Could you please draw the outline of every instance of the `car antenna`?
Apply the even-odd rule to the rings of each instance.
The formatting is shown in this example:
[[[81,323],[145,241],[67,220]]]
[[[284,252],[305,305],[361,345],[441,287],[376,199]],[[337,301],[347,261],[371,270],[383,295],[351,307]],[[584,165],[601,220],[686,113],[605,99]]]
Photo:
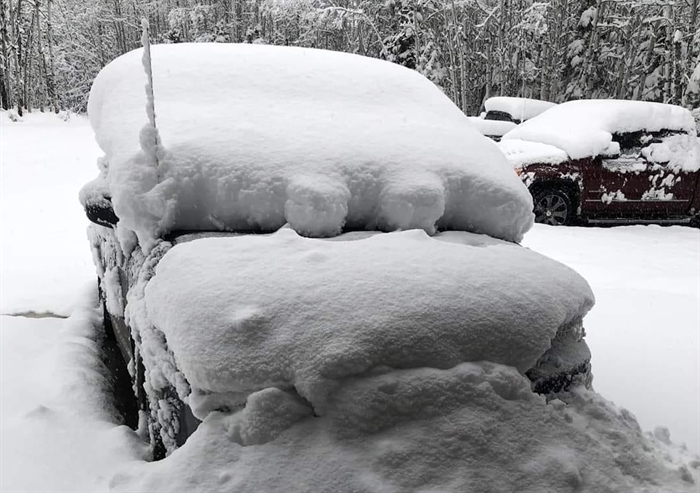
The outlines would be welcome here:
[[[142,58],[142,62],[147,79],[145,89],[147,98],[146,111],[148,119],[148,124],[141,130],[140,140],[141,146],[144,152],[152,157],[156,170],[159,166],[159,154],[161,150],[161,143],[159,133],[156,124],[155,104],[154,100],[153,79],[149,33],[149,21],[143,17],[141,21],[142,29],[142,33],[141,40],[144,50]]]

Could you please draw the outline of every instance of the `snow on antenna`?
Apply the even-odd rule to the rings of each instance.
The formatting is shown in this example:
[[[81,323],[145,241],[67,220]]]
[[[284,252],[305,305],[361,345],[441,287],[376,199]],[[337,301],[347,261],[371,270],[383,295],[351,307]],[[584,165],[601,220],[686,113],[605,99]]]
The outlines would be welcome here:
[[[147,99],[146,111],[148,119],[148,124],[142,129],[140,137],[140,144],[145,153],[151,156],[156,167],[158,167],[158,154],[161,146],[159,134],[156,123],[153,83],[153,77],[149,33],[149,22],[145,18],[141,20],[142,28],[142,33],[141,40],[144,50],[142,58],[142,62],[147,78],[147,82],[145,88]]]

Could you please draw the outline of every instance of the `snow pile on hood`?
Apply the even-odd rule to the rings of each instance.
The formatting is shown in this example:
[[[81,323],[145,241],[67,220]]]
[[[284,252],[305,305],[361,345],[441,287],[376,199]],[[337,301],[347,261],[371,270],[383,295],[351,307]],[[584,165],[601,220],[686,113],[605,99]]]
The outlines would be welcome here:
[[[614,134],[642,131],[655,132],[666,130],[683,132],[692,137],[696,132],[694,120],[690,112],[682,107],[654,102],[611,100],[580,100],[561,104],[533,119],[523,123],[503,137],[503,140],[519,139],[552,145],[565,151],[571,159],[580,159],[599,155],[609,148]],[[690,170],[700,167],[696,154],[684,161],[683,169]]]
[[[516,168],[538,163],[547,164],[558,164],[569,159],[566,152],[554,146],[537,142],[515,139],[505,139],[498,142],[498,147],[504,154],[512,165]]]
[[[556,103],[533,99],[516,97],[497,96],[487,99],[484,104],[486,111],[500,111],[510,114],[512,118],[522,122],[535,117],[556,105]]]
[[[581,319],[593,304],[593,296],[586,281],[565,266],[510,243],[461,232],[444,233],[432,238],[419,230],[378,235],[353,241],[328,241],[302,238],[289,228],[270,236],[250,235],[230,238],[206,238],[176,245],[164,255],[145,291],[146,310],[151,323],[163,334],[195,396],[230,393],[232,408],[254,391],[272,387],[296,391],[313,406],[317,414],[324,414],[329,393],[345,379],[379,368],[450,368],[466,361],[489,361],[510,365],[525,373],[547,350],[559,330],[581,331]],[[195,415],[203,418],[209,410],[205,404],[191,402]]]
[[[344,229],[400,229],[421,228],[432,234],[436,228],[476,231],[518,242],[533,223],[531,198],[494,144],[474,130],[460,110],[434,85],[418,73],[392,63],[344,53],[289,47],[224,44],[178,44],[152,46],[156,123],[162,144],[153,150],[149,132],[139,132],[146,122],[145,76],[141,64],[142,50],[135,50],[111,62],[98,74],[91,91],[88,110],[98,143],[105,153],[103,180],[107,180],[120,229],[134,230],[145,247],[170,230],[275,230],[286,223],[305,236],[332,236]]]

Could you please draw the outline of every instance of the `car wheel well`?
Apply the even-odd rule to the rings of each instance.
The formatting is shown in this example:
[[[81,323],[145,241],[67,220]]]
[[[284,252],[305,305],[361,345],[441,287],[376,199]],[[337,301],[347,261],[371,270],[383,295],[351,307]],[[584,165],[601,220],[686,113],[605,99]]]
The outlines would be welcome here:
[[[537,181],[531,185],[530,184],[529,191],[533,197],[545,190],[560,190],[566,193],[571,201],[573,207],[575,211],[579,210],[580,204],[580,190],[578,185],[574,181],[562,179],[558,179],[556,180],[545,180]]]
[[[533,201],[533,210],[535,217],[535,222],[557,226],[558,225],[574,225],[579,223],[580,219],[580,212],[577,186],[574,181],[556,180],[538,182],[529,188]]]

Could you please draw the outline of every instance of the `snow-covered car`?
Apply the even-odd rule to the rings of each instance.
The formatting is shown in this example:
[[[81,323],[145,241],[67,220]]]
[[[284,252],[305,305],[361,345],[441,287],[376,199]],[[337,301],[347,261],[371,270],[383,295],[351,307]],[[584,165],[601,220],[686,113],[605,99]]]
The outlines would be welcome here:
[[[485,101],[484,105],[486,111],[478,117],[469,117],[470,121],[474,124],[481,133],[495,141],[500,141],[503,135],[515,128],[517,125],[538,115],[552,107],[556,106],[555,103],[534,99],[518,97],[497,96],[489,98]]]
[[[594,302],[588,283],[569,268],[516,244],[533,224],[531,196],[493,142],[476,132],[461,111],[435,86],[416,72],[390,63],[347,54],[300,48],[225,44],[183,44],[152,47],[154,99],[142,96],[141,51],[127,53],[104,68],[92,85],[88,114],[105,157],[99,159],[100,176],[81,190],[81,200],[94,223],[89,229],[105,315],[106,345],[121,350],[126,364],[114,376],[138,396],[122,406],[161,462],[149,475],[120,475],[117,487],[130,491],[157,491],[164,483],[196,491],[507,491],[526,484],[541,491],[609,491],[610,486],[650,484],[647,477],[682,485],[679,473],[647,451],[636,421],[591,391],[590,353],[584,340],[583,318]]]
[[[553,225],[570,224],[580,220],[633,221],[641,220],[696,221],[700,210],[700,147],[694,120],[689,110],[676,106],[651,102],[608,100],[583,100],[564,103],[521,125],[504,136],[499,145],[533,195],[536,221]]]

